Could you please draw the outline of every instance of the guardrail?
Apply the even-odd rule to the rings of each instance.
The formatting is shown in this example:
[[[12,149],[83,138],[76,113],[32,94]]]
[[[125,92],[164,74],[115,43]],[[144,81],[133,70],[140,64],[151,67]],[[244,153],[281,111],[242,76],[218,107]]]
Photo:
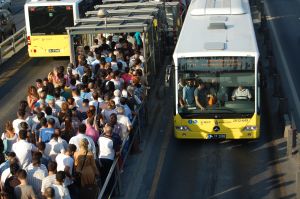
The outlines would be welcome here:
[[[121,190],[121,182],[120,169],[124,166],[128,156],[135,142],[140,142],[142,134],[141,133],[141,128],[145,125],[147,121],[146,110],[146,101],[145,101],[134,111],[137,113],[132,122],[133,129],[128,136],[124,139],[120,152],[121,155],[116,158],[113,163],[111,167],[108,175],[106,178],[105,182],[104,182],[99,195],[98,198],[99,199],[111,198],[113,194],[114,195],[120,194]],[[120,165],[120,157],[122,162]]]
[[[0,44],[0,64],[4,63],[6,61],[23,48],[27,45],[26,30],[26,28],[24,27],[18,31],[14,34],[9,37]]]

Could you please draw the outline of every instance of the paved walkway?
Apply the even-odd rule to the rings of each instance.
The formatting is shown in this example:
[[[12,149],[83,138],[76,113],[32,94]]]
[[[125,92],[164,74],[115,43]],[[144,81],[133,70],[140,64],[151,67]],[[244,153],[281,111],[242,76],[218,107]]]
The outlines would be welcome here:
[[[273,49],[270,50],[270,40],[266,40],[264,35],[270,33],[264,32],[257,35],[258,42],[260,51],[260,60],[262,64],[263,77],[265,78],[266,86],[265,90],[267,95],[265,95],[269,112],[269,121],[271,125],[271,132],[273,133],[273,137],[272,142],[268,143],[266,147],[274,147],[274,160],[269,163],[269,166],[274,168],[275,173],[270,177],[270,181],[275,180],[279,180],[278,187],[280,186],[280,194],[277,198],[288,199],[297,198],[296,191],[297,184],[296,181],[296,173],[299,162],[297,160],[299,156],[295,155],[290,157],[287,154],[287,141],[284,137],[284,125],[283,116],[280,112],[279,99],[281,92],[275,88],[278,80],[275,66],[276,67],[274,62],[269,62],[270,56],[269,56]]]

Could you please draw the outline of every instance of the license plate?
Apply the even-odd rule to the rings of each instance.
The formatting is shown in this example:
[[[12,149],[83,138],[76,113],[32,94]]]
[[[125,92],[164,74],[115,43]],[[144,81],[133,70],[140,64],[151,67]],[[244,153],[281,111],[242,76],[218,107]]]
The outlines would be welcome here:
[[[226,139],[226,134],[208,134],[208,139]]]
[[[60,51],[60,49],[49,49],[48,52],[51,53],[59,53]]]

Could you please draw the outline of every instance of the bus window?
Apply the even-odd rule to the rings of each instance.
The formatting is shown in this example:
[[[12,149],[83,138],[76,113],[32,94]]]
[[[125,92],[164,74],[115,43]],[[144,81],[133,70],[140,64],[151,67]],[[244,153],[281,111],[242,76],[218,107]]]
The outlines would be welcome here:
[[[30,25],[31,35],[59,35],[66,34],[66,32],[65,27],[69,27],[74,25],[73,12],[73,6],[71,5],[65,5],[61,6],[46,6],[32,7],[28,7],[29,19]]]

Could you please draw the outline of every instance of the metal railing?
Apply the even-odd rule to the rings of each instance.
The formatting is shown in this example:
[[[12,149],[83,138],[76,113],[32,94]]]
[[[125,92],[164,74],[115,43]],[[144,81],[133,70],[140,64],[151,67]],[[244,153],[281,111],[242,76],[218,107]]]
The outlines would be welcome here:
[[[121,147],[120,153],[121,155],[116,157],[112,165],[104,183],[102,187],[99,195],[98,198],[99,199],[111,198],[113,194],[120,194],[121,190],[121,182],[120,169],[124,166],[128,156],[133,146],[136,141],[140,142],[142,134],[141,133],[141,127],[146,124],[147,117],[146,116],[146,102],[144,102],[134,111],[137,112],[137,113],[132,122],[133,129],[130,133],[124,140]],[[122,158],[122,162],[120,165],[120,158]],[[108,186],[112,182],[112,186]]]
[[[18,31],[3,41],[0,45],[0,64],[4,63],[6,61],[23,48],[27,45],[26,30],[26,28],[24,27]]]

